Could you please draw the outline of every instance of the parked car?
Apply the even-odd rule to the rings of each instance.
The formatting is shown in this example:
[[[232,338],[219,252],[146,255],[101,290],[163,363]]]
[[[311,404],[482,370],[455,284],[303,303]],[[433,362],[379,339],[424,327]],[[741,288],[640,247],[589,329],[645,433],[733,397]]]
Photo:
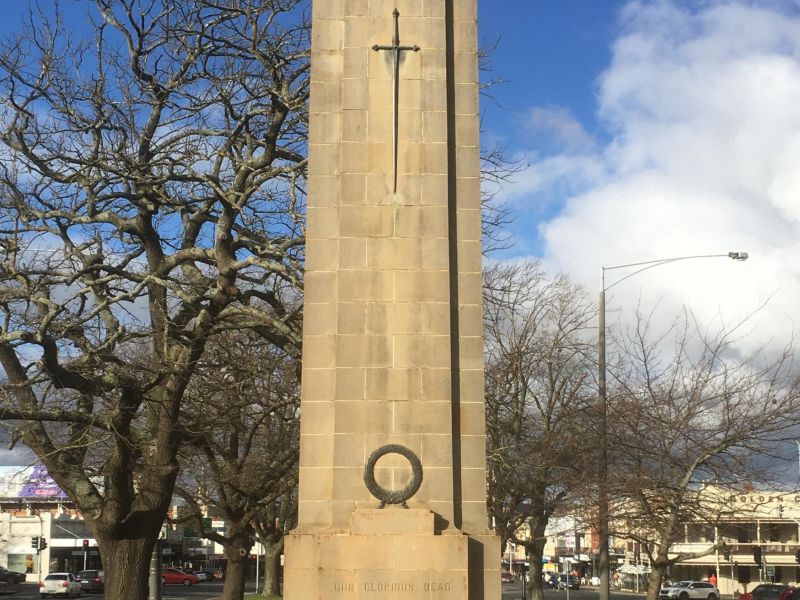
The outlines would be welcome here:
[[[213,581],[215,577],[214,576],[214,572],[210,570],[198,570],[193,573],[202,581]]]
[[[43,599],[52,595],[62,595],[68,598],[77,597],[81,595],[81,585],[72,573],[58,572],[47,575],[40,583],[40,594]]]
[[[104,590],[104,571],[100,570],[82,570],[75,575],[81,586],[82,591],[87,592],[95,592],[102,593]]]
[[[793,587],[783,584],[778,584],[767,583],[763,584],[760,584],[754,588],[751,592],[740,595],[740,600],[778,600],[781,596],[790,591]]]
[[[26,580],[26,575],[22,573],[11,571],[3,567],[0,567],[0,582],[11,584],[15,584],[23,582]]]
[[[790,586],[779,595],[778,600],[800,600],[800,588]]]
[[[17,572],[10,571],[4,568],[0,567],[0,594],[11,594],[19,591],[20,583],[25,580],[25,575]]]
[[[162,581],[167,584],[182,584],[187,586],[200,583],[200,581],[198,577],[192,573],[188,573],[176,568],[170,567],[163,567],[161,573]]]
[[[720,595],[719,591],[715,586],[708,582],[700,581],[680,581],[670,586],[661,588],[659,595],[660,600],[694,600],[698,599],[709,600],[719,600]]]
[[[501,571],[501,582],[504,583],[510,583],[515,581],[515,578],[513,574],[507,571],[502,570],[504,571]]]
[[[557,589],[561,589],[565,590],[568,588],[571,590],[578,590],[580,586],[580,582],[579,578],[571,575],[559,574],[558,577]]]

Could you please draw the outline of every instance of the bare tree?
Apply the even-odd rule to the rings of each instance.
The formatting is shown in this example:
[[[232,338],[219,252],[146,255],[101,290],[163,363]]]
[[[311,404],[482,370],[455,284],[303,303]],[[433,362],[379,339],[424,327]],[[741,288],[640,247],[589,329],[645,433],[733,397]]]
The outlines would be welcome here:
[[[178,471],[177,451],[187,436],[181,406],[210,338],[227,329],[249,329],[290,353],[298,354],[301,340],[297,294],[301,286],[303,177],[308,95],[308,25],[301,0],[97,0],[90,9],[94,39],[76,39],[51,6],[32,12],[23,33],[0,44],[0,92],[4,105],[0,121],[0,363],[5,373],[0,408],[2,423],[37,454],[55,480],[80,509],[99,544],[107,575],[107,593],[114,598],[140,600],[147,596],[147,563],[171,499]]]
[[[268,597],[281,596],[282,567],[281,562],[285,541],[285,535],[296,526],[298,506],[297,487],[287,491],[280,497],[263,509],[254,521],[257,539],[263,544],[265,558],[263,596]]]
[[[503,543],[510,539],[525,544],[531,567],[529,590],[532,598],[542,598],[542,557],[545,544],[545,530],[551,517],[571,506],[585,480],[583,470],[590,459],[582,436],[594,396],[587,374],[592,368],[591,358],[593,350],[586,328],[595,316],[596,310],[583,291],[564,277],[549,278],[537,262],[491,265],[484,270],[484,300],[486,348],[486,382],[489,512]],[[518,539],[518,531],[524,523],[530,528],[530,538]]]
[[[182,420],[187,430],[187,441],[180,453],[181,473],[176,491],[185,504],[187,516],[202,536],[223,546],[227,563],[222,600],[240,600],[244,592],[249,556],[257,534],[271,544],[270,548],[280,545],[283,531],[266,522],[270,514],[291,511],[291,497],[297,481],[299,437],[299,362],[256,335],[237,332],[215,338],[190,387],[183,408]],[[220,534],[205,526],[203,518],[207,513],[225,519],[226,531]],[[282,520],[287,523],[291,513]]]
[[[619,338],[616,364],[611,370],[614,382],[610,398],[610,431],[613,441],[613,485],[616,497],[612,526],[618,534],[637,541],[652,567],[647,600],[656,600],[665,571],[670,565],[713,552],[723,547],[723,540],[710,538],[707,548],[691,554],[672,551],[674,544],[684,539],[684,524],[691,523],[712,530],[732,513],[726,495],[710,493],[708,488],[733,490],[744,481],[766,481],[756,462],[768,456],[784,438],[790,437],[800,421],[800,400],[797,377],[790,347],[777,356],[760,349],[744,356],[739,349],[742,324],[729,330],[701,329],[693,315],[687,311],[665,331],[655,331],[650,319],[640,317],[632,330]]]

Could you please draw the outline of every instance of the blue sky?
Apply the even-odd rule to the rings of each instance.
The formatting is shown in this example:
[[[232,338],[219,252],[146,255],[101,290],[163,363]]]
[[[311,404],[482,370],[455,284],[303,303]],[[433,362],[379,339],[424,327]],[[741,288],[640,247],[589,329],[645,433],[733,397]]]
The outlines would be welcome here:
[[[750,359],[764,347],[769,358],[794,343],[800,316],[800,32],[800,0],[479,0],[481,39],[500,42],[493,58],[494,76],[508,81],[491,92],[497,101],[482,99],[484,145],[498,142],[525,167],[498,195],[513,207],[512,246],[493,259],[539,258],[551,272],[564,272],[592,293],[599,291],[601,267],[672,257],[747,251],[751,258],[744,263],[718,258],[681,261],[640,273],[614,287],[608,298],[608,322],[612,331],[633,326],[637,309],[650,319],[655,330],[665,330],[685,308],[695,316],[702,334],[733,331],[733,354]],[[608,271],[607,285],[632,271]],[[797,460],[795,444],[786,444],[785,455]],[[795,463],[788,470],[791,481],[797,473]]]
[[[747,251],[751,257],[745,264],[726,260],[687,261],[643,273],[615,288],[612,306],[621,313],[659,305],[658,315],[668,322],[683,305],[692,308],[701,322],[731,329],[752,313],[741,345],[742,353],[766,344],[776,347],[792,341],[798,320],[800,228],[800,6],[799,0],[479,0],[481,39],[501,41],[494,55],[494,75],[508,81],[493,91],[496,101],[483,99],[484,143],[498,142],[525,167],[499,194],[514,208],[513,246],[495,258],[539,257],[553,272],[565,272],[591,290],[598,288],[601,267],[667,257]]]
[[[597,120],[597,79],[609,63],[612,43],[619,30],[618,13],[624,2],[620,0],[479,0],[480,44],[494,48],[491,60],[492,70],[483,74],[485,80],[496,78],[504,82],[492,87],[482,101],[484,118],[484,144],[498,144],[507,149],[511,157],[520,148],[546,153],[559,148],[550,131],[534,131],[519,124],[527,122],[531,109],[560,107],[567,110],[581,125],[584,131],[599,139],[606,139],[606,133]],[[526,225],[529,234],[519,236],[515,245],[505,256],[526,252],[537,254],[542,251],[540,238]],[[527,210],[542,218],[555,216],[559,205],[549,204],[545,206],[528,206]],[[518,159],[526,162],[534,157],[527,155]],[[511,226],[519,233],[519,227]]]
[[[517,118],[532,106],[558,105],[571,107],[573,114],[593,132],[603,135],[595,123],[596,109],[596,79],[609,64],[611,44],[619,29],[617,13],[624,3],[620,0],[507,0],[499,1],[483,0],[479,2],[480,41],[490,44],[498,42],[493,58],[494,70],[492,74],[509,82],[491,90],[497,106],[492,108],[487,100],[484,105],[492,127],[504,131],[510,142],[520,143],[520,132],[513,126]]]

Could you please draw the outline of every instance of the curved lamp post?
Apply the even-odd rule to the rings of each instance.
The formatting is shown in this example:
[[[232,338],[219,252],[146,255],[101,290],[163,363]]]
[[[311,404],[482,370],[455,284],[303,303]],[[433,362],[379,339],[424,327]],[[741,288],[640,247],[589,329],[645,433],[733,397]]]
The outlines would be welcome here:
[[[608,490],[608,441],[607,418],[608,406],[606,388],[606,330],[605,319],[606,313],[605,294],[607,290],[627,279],[652,268],[679,261],[706,258],[727,258],[738,261],[745,261],[749,256],[747,252],[730,252],[725,254],[718,254],[683,256],[624,264],[601,268],[601,284],[599,298],[598,381],[599,419],[600,455],[598,465],[598,525],[599,545],[598,568],[600,572],[600,600],[609,600],[609,513]],[[605,282],[606,271],[636,268],[636,269],[608,286]]]

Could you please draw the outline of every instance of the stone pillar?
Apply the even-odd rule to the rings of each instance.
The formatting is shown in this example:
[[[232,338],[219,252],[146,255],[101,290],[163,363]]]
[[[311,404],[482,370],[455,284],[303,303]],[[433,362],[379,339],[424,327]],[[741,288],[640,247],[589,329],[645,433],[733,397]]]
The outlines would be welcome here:
[[[482,330],[476,0],[316,0],[313,4],[311,99],[300,466],[299,526],[287,539],[285,589],[287,600],[354,598],[416,598],[499,599],[499,543],[487,527],[486,504]],[[408,502],[409,509],[391,505],[381,510],[363,482],[365,464],[374,451],[390,443],[407,447],[420,458],[424,475],[420,489]],[[391,453],[379,460],[374,470],[376,483],[390,491],[405,487],[411,472],[407,459]],[[397,41],[404,49],[396,53],[387,49]]]

